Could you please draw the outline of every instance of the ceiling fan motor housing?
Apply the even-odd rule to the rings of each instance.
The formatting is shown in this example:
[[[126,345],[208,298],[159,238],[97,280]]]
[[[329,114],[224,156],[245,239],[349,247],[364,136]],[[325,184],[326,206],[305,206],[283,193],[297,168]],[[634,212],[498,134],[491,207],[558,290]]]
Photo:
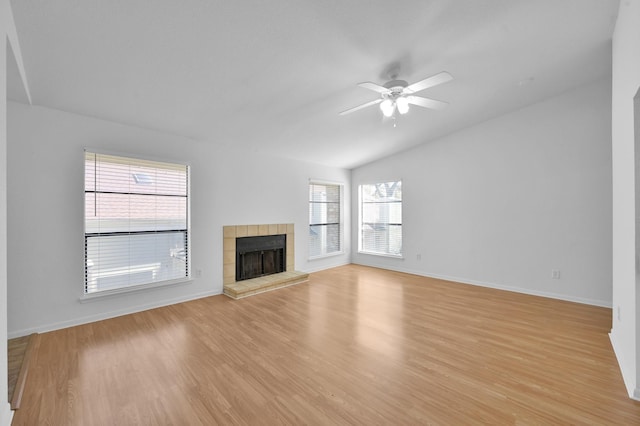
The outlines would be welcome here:
[[[401,95],[403,91],[408,85],[407,81],[401,80],[392,80],[382,85],[389,90],[389,94],[388,92],[387,98],[392,98],[392,99],[396,98]]]

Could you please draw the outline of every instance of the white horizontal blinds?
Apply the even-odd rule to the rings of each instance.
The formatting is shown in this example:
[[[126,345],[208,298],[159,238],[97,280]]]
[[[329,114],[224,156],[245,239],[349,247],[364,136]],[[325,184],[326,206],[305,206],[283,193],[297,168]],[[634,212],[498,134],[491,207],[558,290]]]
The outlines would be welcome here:
[[[340,219],[341,185],[329,184],[310,183],[309,188],[309,257],[321,256],[341,251],[341,228]]]
[[[183,165],[86,152],[85,157],[85,293],[91,293],[181,278],[188,277],[188,166]]]
[[[402,181],[361,185],[361,234],[360,239],[361,251],[377,254],[396,255],[402,255]]]

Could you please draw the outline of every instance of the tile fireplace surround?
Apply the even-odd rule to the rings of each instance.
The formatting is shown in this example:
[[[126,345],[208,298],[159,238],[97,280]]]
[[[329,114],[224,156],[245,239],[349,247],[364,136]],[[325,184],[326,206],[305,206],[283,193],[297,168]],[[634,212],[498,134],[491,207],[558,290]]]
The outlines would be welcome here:
[[[259,225],[239,225],[223,227],[223,293],[234,299],[238,299],[271,290],[308,281],[308,274],[295,271],[294,252],[294,224],[263,224]],[[240,281],[236,281],[236,238],[258,236],[277,235],[286,234],[286,267],[285,272]]]

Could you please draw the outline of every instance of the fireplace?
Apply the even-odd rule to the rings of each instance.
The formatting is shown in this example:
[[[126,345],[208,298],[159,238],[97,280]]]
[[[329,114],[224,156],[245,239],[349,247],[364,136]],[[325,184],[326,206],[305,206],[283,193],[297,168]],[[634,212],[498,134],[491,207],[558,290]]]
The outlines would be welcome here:
[[[295,264],[294,255],[295,251],[294,244],[294,224],[291,223],[285,224],[232,225],[223,227],[223,285],[228,286],[239,282],[242,287],[255,280],[246,279],[239,281],[236,278],[238,268],[237,264],[238,257],[236,243],[245,244],[241,242],[245,237],[284,236],[285,247],[282,253],[284,261],[284,267],[280,273],[269,275],[269,279],[287,272],[294,272],[295,268]],[[261,281],[267,279],[266,277],[256,278]],[[266,262],[270,262],[269,257]],[[274,262],[277,260],[274,256]]]
[[[236,238],[236,281],[240,281],[258,277],[282,272],[286,270],[286,234],[279,234],[277,235],[257,236]]]
[[[223,293],[233,299],[238,299],[308,281],[309,274],[295,271],[294,223],[281,223],[279,224],[240,225],[223,226]]]

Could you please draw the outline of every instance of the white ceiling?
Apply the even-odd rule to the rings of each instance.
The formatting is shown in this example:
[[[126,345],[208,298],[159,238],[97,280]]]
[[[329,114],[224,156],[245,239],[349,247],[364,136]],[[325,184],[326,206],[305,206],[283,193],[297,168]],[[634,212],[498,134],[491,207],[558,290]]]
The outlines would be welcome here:
[[[12,4],[29,86],[34,104],[191,137],[212,144],[346,168],[352,168],[610,75],[611,41],[619,0],[408,0],[394,1],[296,0],[254,0],[232,1],[192,0],[119,1],[97,0],[12,0]],[[360,81],[386,82],[385,70],[394,62],[400,63],[400,78],[412,83],[444,70],[454,75],[454,80],[420,94],[451,103],[445,111],[434,111],[415,107],[397,120],[395,129],[376,106],[341,117],[338,112],[376,98],[375,93],[356,86]],[[9,98],[24,101],[15,72],[8,72]]]

